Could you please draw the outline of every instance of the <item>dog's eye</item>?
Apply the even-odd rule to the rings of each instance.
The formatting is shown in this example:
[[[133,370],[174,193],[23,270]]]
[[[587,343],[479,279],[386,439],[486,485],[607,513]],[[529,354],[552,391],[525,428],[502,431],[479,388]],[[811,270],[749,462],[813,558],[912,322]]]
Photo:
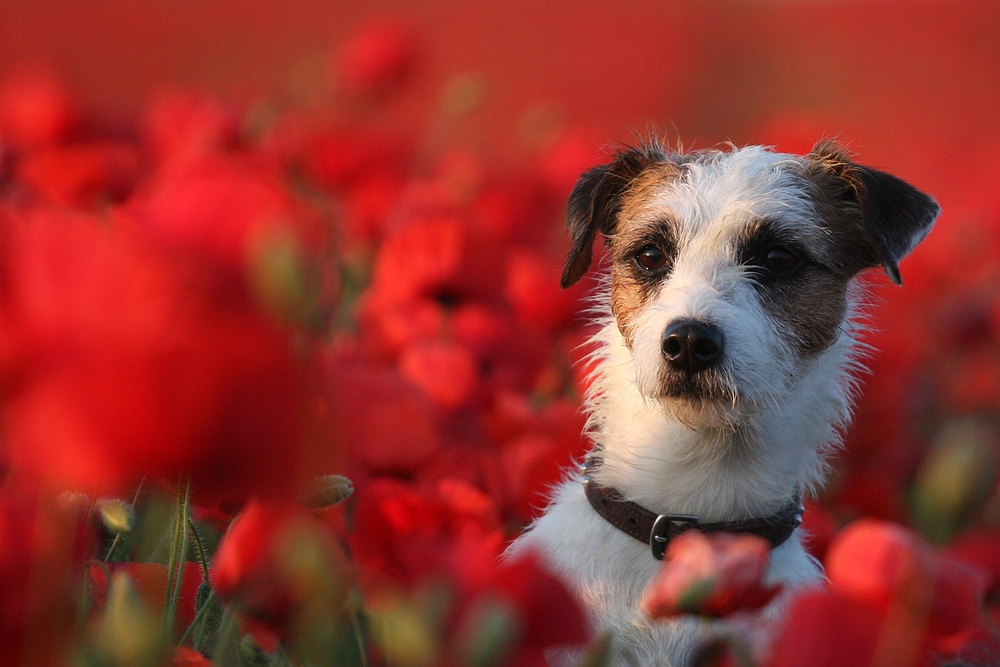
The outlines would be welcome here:
[[[662,268],[666,264],[667,260],[666,254],[658,247],[654,245],[643,247],[635,256],[635,260],[642,269],[652,272]]]
[[[776,276],[785,276],[789,275],[801,267],[804,261],[801,257],[786,247],[779,245],[775,245],[768,249],[763,256],[761,266]]]

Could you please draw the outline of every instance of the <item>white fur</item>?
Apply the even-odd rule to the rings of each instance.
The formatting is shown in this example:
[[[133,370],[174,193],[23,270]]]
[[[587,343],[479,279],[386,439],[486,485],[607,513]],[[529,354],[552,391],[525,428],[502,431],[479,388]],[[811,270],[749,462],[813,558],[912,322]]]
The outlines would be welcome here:
[[[595,480],[656,513],[696,514],[704,523],[766,516],[779,510],[798,489],[809,491],[823,480],[826,454],[840,444],[840,432],[849,419],[858,347],[850,310],[837,340],[819,356],[803,360],[784,340],[758,299],[747,273],[732,253],[732,240],[751,220],[765,216],[779,221],[806,244],[822,230],[811,221],[815,214],[810,198],[791,174],[798,158],[745,147],[688,166],[680,182],[666,183],[633,216],[656,216],[668,211],[683,227],[674,268],[635,324],[633,350],[628,349],[615,319],[608,314],[609,294],[604,289],[594,380],[586,398],[591,438],[602,448],[602,464],[593,472]],[[617,665],[683,665],[688,663],[700,634],[709,627],[690,618],[666,623],[648,621],[639,609],[643,590],[663,565],[652,557],[648,546],[618,530],[595,512],[586,499],[579,476],[574,474],[557,488],[545,514],[509,548],[509,555],[536,548],[572,583],[590,613],[595,628],[613,631]],[[683,316],[715,321],[725,334],[726,373],[741,395],[732,405],[699,407],[672,403],[657,396],[662,363],[661,336],[667,324]],[[822,580],[821,567],[804,551],[798,532],[771,553],[768,581],[799,585]],[[551,657],[555,664],[575,665],[579,654],[562,653]]]

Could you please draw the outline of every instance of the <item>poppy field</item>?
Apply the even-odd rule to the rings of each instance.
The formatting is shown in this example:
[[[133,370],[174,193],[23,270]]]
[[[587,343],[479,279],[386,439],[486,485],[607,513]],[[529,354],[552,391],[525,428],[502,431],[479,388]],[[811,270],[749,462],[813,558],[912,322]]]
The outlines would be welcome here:
[[[421,63],[418,32],[402,22],[377,20],[330,49],[320,104],[266,99],[237,100],[188,88],[163,88],[122,128],[90,119],[58,71],[26,65],[0,70],[0,658],[11,665],[511,667],[545,665],[546,648],[578,645],[588,666],[610,665],[614,637],[593,634],[573,592],[535,555],[504,562],[502,551],[545,507],[548,492],[589,450],[580,403],[588,381],[589,299],[599,282],[594,271],[567,291],[558,286],[568,243],[564,225],[565,202],[580,173],[607,159],[607,146],[580,127],[541,120],[527,128],[516,159],[494,159],[460,130],[484,102],[480,82],[458,77],[428,103],[430,123],[415,132],[399,100]],[[666,623],[679,614],[701,615],[706,630],[698,666],[781,667],[988,665],[1000,663],[1000,215],[995,154],[1000,137],[985,137],[968,161],[923,185],[944,207],[936,229],[902,266],[903,290],[873,271],[861,277],[870,287],[868,357],[852,425],[819,497],[807,499],[804,523],[809,551],[827,568],[828,587],[791,596],[784,619],[764,622],[751,612],[784,592],[762,586],[768,550],[754,538],[689,533],[673,542],[643,605],[653,623]],[[754,141],[805,153],[821,135],[810,118],[775,116],[762,125]],[[950,152],[924,136],[896,159],[920,175]]]

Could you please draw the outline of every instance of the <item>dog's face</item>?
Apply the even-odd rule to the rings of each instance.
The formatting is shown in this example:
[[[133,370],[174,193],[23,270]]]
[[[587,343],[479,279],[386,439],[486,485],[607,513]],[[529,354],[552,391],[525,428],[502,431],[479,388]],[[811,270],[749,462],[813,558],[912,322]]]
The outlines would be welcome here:
[[[574,239],[562,283],[571,285],[586,271],[595,234],[602,231],[610,249],[610,306],[624,341],[635,361],[637,387],[645,398],[660,400],[678,419],[695,427],[739,424],[798,389],[801,378],[819,365],[814,362],[839,339],[847,314],[850,280],[863,268],[881,264],[898,283],[898,261],[927,233],[939,209],[932,199],[892,176],[855,165],[835,145],[821,144],[807,157],[778,154],[756,147],[683,156],[667,153],[654,145],[621,153],[614,162],[586,173],[578,183],[569,203],[569,226]]]

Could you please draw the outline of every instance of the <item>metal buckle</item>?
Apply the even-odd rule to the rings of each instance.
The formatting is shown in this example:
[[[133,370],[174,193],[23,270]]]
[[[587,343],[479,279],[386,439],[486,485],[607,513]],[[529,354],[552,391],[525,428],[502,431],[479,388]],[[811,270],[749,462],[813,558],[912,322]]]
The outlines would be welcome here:
[[[654,557],[658,560],[663,560],[665,551],[668,544],[675,537],[686,531],[697,527],[699,520],[697,515],[683,515],[674,514],[670,515],[659,515],[654,522],[649,539],[649,543]]]

